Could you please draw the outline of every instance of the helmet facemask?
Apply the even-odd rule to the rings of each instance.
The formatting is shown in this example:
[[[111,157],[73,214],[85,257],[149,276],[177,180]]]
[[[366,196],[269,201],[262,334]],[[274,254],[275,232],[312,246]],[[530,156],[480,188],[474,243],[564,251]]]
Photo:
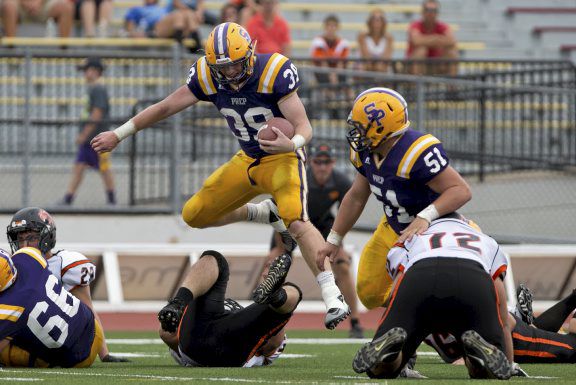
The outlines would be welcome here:
[[[347,123],[352,127],[347,133],[346,137],[350,145],[354,151],[359,152],[364,151],[371,148],[372,141],[366,136],[367,130],[362,123],[352,120],[351,113],[348,118]]]
[[[239,84],[252,75],[253,71],[253,66],[251,65],[251,61],[252,51],[250,50],[247,56],[234,62],[230,62],[221,64],[208,64],[211,74],[215,77],[219,84],[227,85],[230,84]],[[242,69],[238,75],[233,78],[227,78],[222,70],[227,67],[236,65],[242,63]]]

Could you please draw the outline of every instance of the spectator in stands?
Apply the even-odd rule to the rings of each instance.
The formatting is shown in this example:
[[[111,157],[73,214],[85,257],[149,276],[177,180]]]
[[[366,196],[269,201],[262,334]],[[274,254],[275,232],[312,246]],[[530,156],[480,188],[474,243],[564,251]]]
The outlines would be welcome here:
[[[220,23],[231,22],[235,23],[239,23],[240,20],[239,9],[237,6],[231,3],[227,3],[222,6],[220,14]]]
[[[0,17],[4,30],[5,37],[16,37],[18,21],[25,22],[32,21],[45,23],[49,19],[53,19],[57,21],[59,37],[68,37],[71,35],[74,12],[74,4],[67,0],[2,0],[0,3]]]
[[[125,16],[125,27],[130,37],[146,37],[173,38],[179,41],[188,36],[197,37],[198,21],[196,13],[189,9],[176,9],[170,13],[166,7],[158,5],[158,0],[144,0],[144,5],[130,8]]]
[[[218,24],[218,17],[205,9],[204,0],[167,0],[167,8],[169,12],[173,12],[175,10],[192,10],[195,14],[199,24],[203,24],[214,25]]]
[[[334,68],[345,68],[346,63],[344,59],[348,58],[350,50],[350,46],[348,41],[338,35],[340,21],[336,15],[332,14],[325,18],[324,23],[324,33],[314,38],[311,47],[311,55],[316,66],[326,66]],[[339,78],[335,72],[329,74],[323,73],[316,73],[316,78],[319,83],[327,83],[336,85],[345,81],[345,77],[341,76]]]
[[[350,47],[349,42],[338,35],[339,25],[339,18],[335,15],[331,14],[326,17],[324,21],[324,33],[314,38],[311,45],[311,55],[314,65],[322,67],[341,68],[346,68],[346,63],[345,59],[349,57]],[[344,93],[342,87],[346,82],[346,76],[337,74],[336,72],[325,73],[315,72],[316,81],[322,86],[318,89],[319,93],[318,99],[327,104],[320,108],[329,114],[331,118],[337,119],[345,117],[340,114],[345,113],[345,109],[337,102],[340,100],[354,98],[347,88]]]
[[[83,64],[79,66],[78,70],[83,72],[87,87],[88,98],[85,113],[76,142],[79,147],[71,181],[61,204],[70,206],[74,200],[76,192],[83,178],[84,172],[88,166],[100,172],[105,187],[108,205],[116,205],[115,187],[110,165],[109,153],[103,154],[96,153],[90,145],[90,141],[98,134],[108,130],[108,124],[110,108],[107,89],[100,80],[105,68],[99,57],[90,57],[85,60]]]
[[[287,22],[278,12],[278,0],[258,0],[259,8],[257,12],[247,23],[246,28],[252,39],[256,41],[256,53],[280,53],[285,56],[290,56],[291,52],[291,38],[289,26]]]
[[[452,31],[448,24],[439,21],[438,16],[440,5],[437,0],[425,0],[422,5],[422,19],[414,22],[410,26],[408,32],[408,46],[406,55],[408,59],[458,59],[457,43]],[[441,64],[431,65],[429,62],[427,67],[420,64],[414,64],[410,71],[415,74],[440,74],[457,75],[457,64]]]
[[[78,0],[76,3],[77,13],[82,23],[83,33],[85,37],[94,37],[97,35],[100,37],[108,37],[108,27],[112,18],[113,8],[113,4],[112,0]],[[97,23],[97,31],[96,28],[96,21]]]
[[[235,7],[239,15],[239,19],[238,24],[243,25],[241,26],[246,26],[248,21],[258,12],[259,8],[259,4],[256,3],[256,0],[230,0],[226,5],[231,5]]]
[[[388,62],[392,56],[394,40],[392,35],[386,31],[387,23],[384,12],[379,9],[375,9],[371,12],[367,22],[367,31],[361,32],[358,36],[358,45],[361,58],[368,61],[363,63],[363,70],[373,71],[386,72],[388,68]]]

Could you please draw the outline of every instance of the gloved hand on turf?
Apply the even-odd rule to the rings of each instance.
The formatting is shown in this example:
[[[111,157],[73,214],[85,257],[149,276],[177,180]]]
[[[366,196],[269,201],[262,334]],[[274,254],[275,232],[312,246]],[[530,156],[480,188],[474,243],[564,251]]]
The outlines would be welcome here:
[[[110,362],[114,363],[125,362],[131,362],[129,359],[117,356],[114,356],[110,354],[108,354],[100,359],[103,362]]]

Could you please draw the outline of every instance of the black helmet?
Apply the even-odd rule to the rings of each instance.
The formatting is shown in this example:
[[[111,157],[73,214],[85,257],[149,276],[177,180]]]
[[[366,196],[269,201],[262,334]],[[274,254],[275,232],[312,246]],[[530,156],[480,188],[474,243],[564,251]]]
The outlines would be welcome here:
[[[17,234],[26,231],[33,231],[39,233],[40,238],[38,248],[44,255],[55,247],[56,239],[56,227],[54,221],[49,213],[44,209],[36,207],[29,207],[20,210],[15,214],[7,228],[7,237],[13,253],[15,253],[20,247],[18,243],[18,239]]]

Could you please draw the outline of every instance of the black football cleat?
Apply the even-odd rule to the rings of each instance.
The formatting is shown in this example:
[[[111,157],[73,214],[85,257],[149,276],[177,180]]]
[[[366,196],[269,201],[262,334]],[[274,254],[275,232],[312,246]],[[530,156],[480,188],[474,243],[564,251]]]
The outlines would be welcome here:
[[[166,306],[160,310],[158,314],[158,318],[161,324],[162,329],[168,332],[176,332],[183,314],[185,307],[184,301],[179,298],[172,298]]]
[[[534,317],[532,305],[533,297],[532,292],[524,284],[520,284],[519,287],[519,292],[518,292],[516,309],[522,320],[531,325],[534,321]]]
[[[363,373],[378,363],[387,362],[391,362],[395,360],[401,352],[407,337],[407,333],[403,328],[397,327],[391,329],[378,338],[362,346],[354,358],[353,363],[353,370],[357,373]]]
[[[503,380],[508,380],[512,374],[512,368],[510,363],[503,352],[495,346],[485,341],[475,330],[468,330],[463,333],[461,337],[465,355],[468,359],[478,370],[478,372],[483,373],[483,378],[487,378]]]
[[[253,301],[259,304],[265,304],[269,302],[272,294],[274,294],[282,285],[284,283],[292,262],[292,257],[288,254],[282,254],[274,259],[270,265],[266,278],[257,286],[252,295]]]

